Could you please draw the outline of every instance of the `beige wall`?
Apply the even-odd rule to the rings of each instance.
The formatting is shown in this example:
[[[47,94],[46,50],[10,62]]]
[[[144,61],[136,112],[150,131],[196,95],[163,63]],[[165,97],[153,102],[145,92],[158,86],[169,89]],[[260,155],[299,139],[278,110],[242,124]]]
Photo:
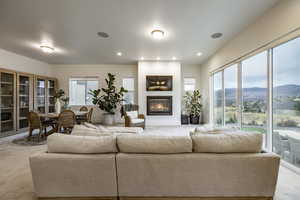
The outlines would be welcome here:
[[[3,68],[16,71],[25,72],[40,75],[48,76],[52,76],[53,74],[53,68],[49,64],[42,62],[23,56],[14,53],[1,49],[0,50],[0,68]]]
[[[58,79],[59,87],[63,89],[68,95],[69,85],[69,78],[74,77],[91,77],[89,76],[99,77],[100,87],[105,85],[105,78],[106,74],[110,72],[116,74],[116,83],[119,88],[122,84],[122,78],[129,77],[134,77],[136,86],[136,97],[135,99],[137,103],[137,95],[138,83],[137,81],[138,69],[137,65],[110,65],[100,64],[98,65],[53,65],[54,76]],[[182,78],[187,77],[191,77],[196,78],[196,86],[198,90],[200,87],[200,65],[182,65],[182,69],[181,74],[182,74]],[[93,116],[93,122],[101,122],[102,119],[101,114],[102,113],[97,107],[93,106],[96,110]],[[75,109],[80,107],[78,105]],[[183,86],[183,81],[182,84]]]
[[[199,65],[194,65],[182,64],[181,71],[182,79],[182,96],[184,96],[184,91],[183,84],[184,78],[195,78],[196,80],[196,89],[200,89],[201,82],[201,78],[200,74],[201,66]]]
[[[110,65],[101,64],[97,65],[53,65],[54,75],[58,79],[59,87],[63,89],[68,96],[69,90],[69,78],[76,77],[98,77],[99,81],[100,87],[106,86],[105,80],[107,73],[111,73],[116,74],[116,85],[121,88],[122,84],[122,79],[126,77],[131,77],[135,78],[135,84],[137,84],[137,69],[137,65]],[[102,118],[101,116],[102,112],[95,106],[93,106],[95,110],[93,117],[93,122],[101,122]],[[81,106],[74,106],[75,109]],[[137,93],[135,98],[137,100]],[[137,85],[136,86],[136,92],[137,90]]]
[[[295,30],[300,27],[300,0],[282,0],[281,2],[271,9],[263,16],[239,34],[232,40],[219,50],[204,63],[201,67],[200,73],[201,77],[200,81],[201,86],[201,90],[204,95],[205,103],[204,101],[205,109],[205,122],[209,122],[209,72],[216,70],[216,69],[228,64],[233,61],[248,54],[249,53],[257,50],[265,45],[271,46],[272,44],[276,44],[275,40],[285,35],[286,36],[280,40],[287,40],[300,33],[295,32],[291,34],[287,35],[286,34],[290,32]]]

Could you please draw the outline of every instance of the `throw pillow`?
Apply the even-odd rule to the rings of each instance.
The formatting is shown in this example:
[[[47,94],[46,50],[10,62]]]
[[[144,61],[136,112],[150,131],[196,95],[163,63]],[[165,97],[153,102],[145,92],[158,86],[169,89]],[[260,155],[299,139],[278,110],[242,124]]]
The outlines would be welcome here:
[[[130,112],[126,112],[126,115],[130,117],[131,119],[135,119],[138,118],[138,112],[136,111],[128,111]]]

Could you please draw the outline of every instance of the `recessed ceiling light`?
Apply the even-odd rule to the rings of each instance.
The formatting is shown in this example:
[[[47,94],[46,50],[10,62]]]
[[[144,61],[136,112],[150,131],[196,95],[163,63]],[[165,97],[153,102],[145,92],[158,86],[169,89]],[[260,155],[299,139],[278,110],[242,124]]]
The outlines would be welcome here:
[[[50,46],[45,45],[41,45],[40,47],[44,53],[49,53],[50,54],[54,52],[54,48]]]
[[[144,57],[141,57],[140,60],[144,60]]]
[[[199,52],[195,55],[200,56],[203,54],[200,52]]]
[[[160,60],[160,57],[157,57],[156,60]]]
[[[122,56],[122,52],[117,52],[118,57],[119,56]]]
[[[210,36],[214,39],[216,39],[222,37],[223,34],[218,32],[219,33],[215,33]]]
[[[104,38],[108,38],[109,36],[107,33],[103,32],[99,32],[96,34],[100,37]]]
[[[176,60],[177,59],[174,55],[172,58],[172,60]]]
[[[158,30],[153,30],[151,33],[152,37],[157,40],[159,40],[163,39],[164,35],[164,32],[161,30],[156,29]]]

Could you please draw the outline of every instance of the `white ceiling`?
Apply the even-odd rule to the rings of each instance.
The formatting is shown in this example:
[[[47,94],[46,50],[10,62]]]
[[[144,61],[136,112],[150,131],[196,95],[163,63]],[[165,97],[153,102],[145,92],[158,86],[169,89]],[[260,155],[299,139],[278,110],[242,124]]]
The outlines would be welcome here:
[[[152,60],[158,56],[163,60],[170,60],[174,55],[184,63],[193,64],[199,64],[209,57],[219,48],[248,25],[252,23],[268,9],[272,7],[279,0],[0,0],[0,47],[7,50],[42,61],[53,64],[128,64],[135,63],[142,55],[147,60]],[[40,51],[39,46],[43,40],[52,42],[57,51],[49,56]],[[158,27],[166,32],[167,37],[161,41],[154,41],[150,36],[149,32]],[[224,36],[220,39],[211,39],[210,34],[221,31]],[[106,32],[111,36],[107,39],[99,38],[96,33],[100,31]],[[199,50],[204,54],[200,58],[195,55]],[[115,56],[118,51],[122,51],[123,57]]]

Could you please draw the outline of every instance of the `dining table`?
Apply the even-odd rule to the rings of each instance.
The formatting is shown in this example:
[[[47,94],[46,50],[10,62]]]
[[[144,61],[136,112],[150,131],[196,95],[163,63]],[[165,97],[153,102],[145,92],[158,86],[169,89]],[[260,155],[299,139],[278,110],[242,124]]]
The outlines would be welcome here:
[[[59,113],[39,113],[39,116],[42,118],[54,119],[58,119],[59,115]],[[76,117],[78,117],[82,116],[87,115],[88,111],[73,111]]]
[[[61,113],[39,113],[39,118],[40,116],[41,121],[45,122],[49,121],[48,122],[51,124],[52,128],[51,130],[47,131],[46,135],[49,135],[55,132],[57,132],[58,125],[57,124],[57,119],[59,118],[59,114]],[[76,117],[76,119],[82,117],[82,116],[86,116],[88,113],[88,111],[75,111],[73,110],[74,113]]]

